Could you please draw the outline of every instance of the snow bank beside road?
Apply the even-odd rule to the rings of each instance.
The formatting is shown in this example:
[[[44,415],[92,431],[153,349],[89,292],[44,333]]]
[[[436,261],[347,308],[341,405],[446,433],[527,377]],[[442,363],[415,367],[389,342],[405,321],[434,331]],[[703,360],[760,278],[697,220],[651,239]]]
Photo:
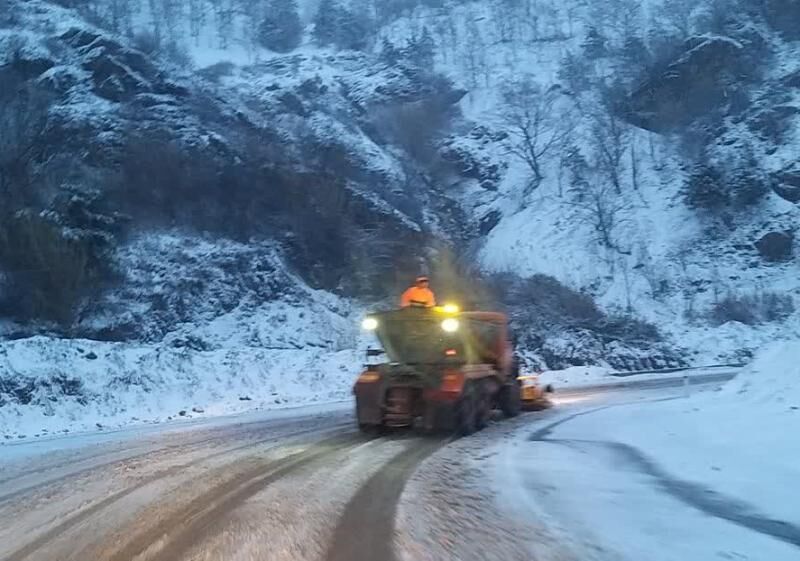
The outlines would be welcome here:
[[[158,343],[112,342],[39,336],[11,341],[0,341],[0,442],[62,433],[120,427],[137,423],[236,413],[256,409],[273,409],[348,399],[353,377],[361,363],[355,310],[344,300],[335,306],[314,294],[300,303],[269,302],[257,307],[241,306],[231,312],[196,324],[184,325]]]
[[[673,477],[700,485],[734,499],[751,505],[765,515],[800,525],[800,497],[796,484],[800,477],[800,437],[800,341],[776,343],[764,349],[752,364],[719,391],[698,393],[688,398],[610,408],[576,418],[557,427],[552,438],[592,440],[621,443],[636,449]]]
[[[333,351],[322,349],[269,350],[257,347],[236,347],[202,351],[158,345],[153,346],[38,337],[0,344],[0,440],[121,426],[143,422],[159,422],[176,418],[227,414],[256,409],[278,408],[347,399],[354,368],[360,361],[353,350]]]
[[[611,386],[636,382],[663,380],[672,380],[687,376],[691,378],[717,374],[724,375],[734,372],[739,367],[721,367],[715,366],[686,368],[688,369],[666,369],[662,371],[632,372],[619,373],[611,368],[599,366],[578,366],[560,370],[545,371],[539,375],[540,383],[552,385],[556,391],[560,389],[585,388],[604,386]]]

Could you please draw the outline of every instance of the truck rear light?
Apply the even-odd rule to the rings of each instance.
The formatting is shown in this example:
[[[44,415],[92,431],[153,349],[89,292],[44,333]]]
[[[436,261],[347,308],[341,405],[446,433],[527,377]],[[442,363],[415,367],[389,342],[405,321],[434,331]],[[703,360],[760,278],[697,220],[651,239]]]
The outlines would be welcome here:
[[[446,374],[442,377],[442,381],[440,389],[442,392],[457,393],[461,392],[464,382],[464,374],[460,372],[451,372]]]
[[[370,383],[377,382],[380,378],[380,374],[376,372],[372,371],[367,371],[362,373],[357,380],[357,383]]]
[[[454,349],[448,349],[445,351],[445,355],[449,357],[457,356],[458,352]]]

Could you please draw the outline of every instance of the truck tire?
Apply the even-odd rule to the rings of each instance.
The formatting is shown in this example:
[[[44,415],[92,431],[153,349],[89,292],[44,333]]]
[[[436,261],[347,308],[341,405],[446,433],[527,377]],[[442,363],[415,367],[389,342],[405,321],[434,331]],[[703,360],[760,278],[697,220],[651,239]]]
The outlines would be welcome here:
[[[492,399],[488,388],[485,383],[477,383],[476,410],[476,429],[479,431],[483,429],[488,425],[492,412]]]
[[[477,408],[478,404],[475,387],[472,383],[467,383],[464,388],[463,394],[456,406],[456,433],[462,436],[466,436],[475,432],[477,423]]]
[[[371,424],[359,423],[359,429],[362,434],[366,436],[375,437],[382,436],[386,432],[386,428],[382,425],[375,425]]]
[[[510,418],[518,416],[521,412],[522,406],[520,391],[520,386],[516,380],[510,380],[501,387],[498,397],[498,404],[505,417]]]

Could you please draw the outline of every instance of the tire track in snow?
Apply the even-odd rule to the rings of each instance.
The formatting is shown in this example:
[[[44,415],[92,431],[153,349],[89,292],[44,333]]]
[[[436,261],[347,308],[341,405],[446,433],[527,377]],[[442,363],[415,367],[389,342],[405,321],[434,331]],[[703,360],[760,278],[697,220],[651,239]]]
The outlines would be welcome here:
[[[347,505],[334,532],[333,539],[326,556],[326,561],[395,561],[396,557],[393,546],[395,513],[403,490],[408,479],[422,461],[447,443],[449,439],[425,438],[393,458],[362,486]]]
[[[334,425],[322,430],[318,427],[300,430],[280,435],[271,435],[270,437],[227,448],[188,462],[183,463],[155,473],[122,490],[115,493],[67,518],[32,541],[1,559],[4,561],[22,561],[46,545],[59,536],[85,521],[108,507],[141,489],[164,478],[181,472],[186,469],[229,454],[268,443],[320,432],[326,432],[350,425],[350,422]]]
[[[761,534],[769,536],[794,546],[800,548],[800,526],[784,521],[771,518],[757,511],[755,507],[743,501],[730,497],[700,484],[678,478],[668,472],[640,450],[632,446],[620,442],[575,439],[543,439],[539,441],[564,445],[577,444],[588,444],[600,446],[610,451],[644,474],[650,476],[662,491],[687,505],[708,515],[731,522]]]
[[[110,467],[122,463],[145,459],[174,451],[191,451],[201,449],[205,446],[234,439],[244,438],[263,431],[273,431],[296,426],[297,420],[277,424],[261,422],[233,427],[237,429],[232,433],[225,433],[170,445],[148,450],[144,452],[120,456],[110,460],[92,464],[54,477],[26,485],[0,495],[0,504],[45,487],[101,469]],[[33,469],[22,475],[15,476],[0,480],[0,484],[5,484],[22,479],[32,474],[43,473],[79,464],[106,456],[113,456],[120,451],[107,451],[57,463]],[[285,435],[274,435],[270,438],[292,437],[295,433],[289,433]],[[246,444],[227,451],[237,451],[250,444]],[[322,423],[314,420],[318,428]],[[262,443],[269,440],[262,439],[257,443]]]
[[[195,498],[186,506],[172,516],[147,529],[109,557],[107,561],[127,561],[146,558],[150,561],[176,561],[198,544],[214,536],[227,519],[227,515],[248,499],[278,480],[308,465],[347,449],[364,443],[364,438],[361,434],[337,436],[311,444],[308,449],[283,458],[259,465]]]
[[[681,479],[669,473],[652,459],[635,447],[620,442],[575,439],[552,439],[548,436],[559,426],[577,418],[611,408],[629,404],[623,403],[594,408],[574,414],[549,424],[531,434],[527,440],[534,442],[543,442],[563,445],[582,444],[592,444],[604,447],[633,466],[640,472],[651,477],[662,491],[687,505],[708,515],[731,522],[761,534],[769,536],[794,546],[800,548],[800,526],[785,521],[774,519],[760,513],[751,505],[693,482]],[[652,402],[669,401],[677,398],[671,397],[648,401]]]

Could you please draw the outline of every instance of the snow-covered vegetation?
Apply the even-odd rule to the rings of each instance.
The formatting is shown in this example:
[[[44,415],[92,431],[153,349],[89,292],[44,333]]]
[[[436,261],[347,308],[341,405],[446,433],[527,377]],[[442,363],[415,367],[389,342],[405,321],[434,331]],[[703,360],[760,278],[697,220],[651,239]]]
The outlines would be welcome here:
[[[317,358],[356,351],[355,310],[391,299],[419,272],[431,273],[441,297],[505,306],[513,320],[522,356],[532,367],[557,368],[580,365],[633,369],[747,359],[764,341],[800,336],[794,301],[799,289],[794,243],[800,187],[797,158],[800,70],[796,32],[800,10],[785,0],[603,0],[317,0],[172,0],[0,0],[0,338],[11,363],[0,365],[0,411],[20,427],[32,404],[54,415],[54,403],[78,387],[99,404],[119,376],[148,379],[162,349],[172,358],[149,389],[173,396],[145,414],[117,404],[108,415],[71,407],[77,428],[96,418],[164,418],[186,408],[240,407],[237,384],[225,385],[236,372],[245,372],[253,399],[301,393],[282,389],[293,374],[280,365],[315,362],[296,376],[326,376],[310,394],[325,400],[345,389],[360,361],[352,359],[346,372]],[[37,368],[61,352],[78,358],[49,369]],[[191,399],[184,389],[198,384],[207,397]],[[118,357],[111,362],[86,362],[84,354]],[[273,347],[295,358],[270,358]]]

